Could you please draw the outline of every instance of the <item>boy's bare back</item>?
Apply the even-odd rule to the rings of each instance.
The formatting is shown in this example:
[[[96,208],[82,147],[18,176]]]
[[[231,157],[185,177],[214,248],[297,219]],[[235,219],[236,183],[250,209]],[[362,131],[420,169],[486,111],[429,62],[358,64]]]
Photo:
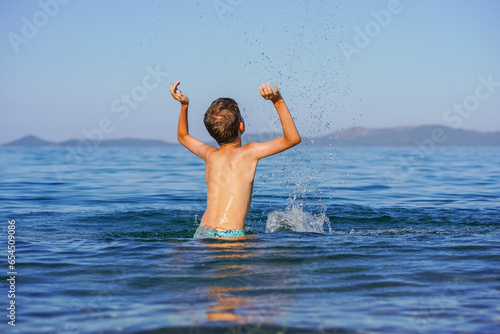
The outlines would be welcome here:
[[[207,185],[207,206],[206,211],[202,218],[201,225],[207,225],[215,229],[232,230],[243,229],[245,219],[250,207],[254,178],[258,160],[255,155],[251,153],[251,144],[243,146],[225,147],[212,151],[207,154],[205,174]]]
[[[249,143],[243,146],[241,144],[241,134],[245,131],[243,121],[239,125],[237,139],[229,143],[222,144],[218,150],[215,146],[208,145],[189,135],[187,117],[189,98],[177,89],[179,82],[175,82],[170,89],[172,96],[181,103],[181,110],[178,128],[178,139],[184,146],[204,160],[206,164],[205,175],[207,186],[207,207],[200,225],[208,226],[214,231],[237,230],[243,229],[245,220],[250,207],[254,178],[257,165],[261,158],[275,154],[297,145],[301,140],[287,107],[276,86],[272,89],[270,84],[260,86],[259,89],[262,96],[266,99],[272,101],[278,113],[283,129],[283,136],[264,143]]]

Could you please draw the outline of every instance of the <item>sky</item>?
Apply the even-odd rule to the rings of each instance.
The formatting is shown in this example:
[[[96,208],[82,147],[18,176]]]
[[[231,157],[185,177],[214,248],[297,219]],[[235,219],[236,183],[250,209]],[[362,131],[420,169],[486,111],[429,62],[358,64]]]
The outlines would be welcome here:
[[[62,0],[16,1],[0,0],[0,145],[30,134],[46,140],[141,138],[176,142],[176,127],[180,105],[170,97],[169,88],[176,80],[181,82],[180,88],[190,99],[189,121],[191,134],[203,140],[209,138],[202,121],[203,115],[212,101],[220,97],[233,97],[239,104],[249,132],[280,131],[279,120],[271,103],[260,96],[257,86],[266,82],[277,83],[301,134],[307,136],[321,135],[355,126],[374,128],[434,124],[483,131],[500,131],[500,2],[495,0],[448,0],[322,1],[200,0],[174,1]]]

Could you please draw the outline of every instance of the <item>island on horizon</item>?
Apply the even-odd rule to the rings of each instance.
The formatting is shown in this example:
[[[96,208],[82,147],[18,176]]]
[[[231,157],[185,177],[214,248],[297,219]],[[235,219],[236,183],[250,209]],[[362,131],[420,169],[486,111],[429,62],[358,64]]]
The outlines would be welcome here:
[[[484,132],[472,130],[457,129],[440,125],[423,125],[419,126],[411,126],[373,129],[364,127],[355,127],[316,137],[309,137],[303,136],[303,140],[315,146],[328,146],[333,144],[337,146],[410,146],[429,143],[430,141],[437,146],[500,146],[500,131],[490,132]],[[172,143],[161,140],[128,138],[121,139],[105,139],[97,143],[91,143],[95,147],[163,147],[181,145],[177,142]],[[85,139],[81,140],[73,139],[60,142],[51,142],[32,135],[29,135],[2,145],[2,147],[57,147],[76,146],[82,142],[89,142]],[[266,141],[281,135],[268,132],[248,133],[243,138],[244,142],[258,141],[259,142]]]

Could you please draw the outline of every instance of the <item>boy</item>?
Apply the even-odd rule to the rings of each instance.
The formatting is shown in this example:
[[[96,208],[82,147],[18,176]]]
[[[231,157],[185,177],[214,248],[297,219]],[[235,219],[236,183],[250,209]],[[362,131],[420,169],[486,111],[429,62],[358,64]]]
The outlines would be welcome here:
[[[204,143],[190,135],[188,131],[188,110],[189,100],[187,96],[176,88],[181,83],[177,81],[171,86],[170,91],[173,97],[181,103],[177,137],[181,144],[206,162],[205,176],[207,187],[207,204],[205,212],[194,236],[196,238],[233,237],[244,236],[244,222],[250,207],[255,173],[258,161],[262,158],[276,154],[292,147],[300,143],[301,139],[288,109],[276,85],[273,90],[269,83],[260,86],[259,90],[264,99],[271,100],[278,113],[283,130],[283,136],[264,143],[254,142],[241,146],[241,136],[245,130],[245,125],[237,104],[232,98],[221,98],[214,101],[205,113],[204,122],[209,133],[219,144],[219,148]]]

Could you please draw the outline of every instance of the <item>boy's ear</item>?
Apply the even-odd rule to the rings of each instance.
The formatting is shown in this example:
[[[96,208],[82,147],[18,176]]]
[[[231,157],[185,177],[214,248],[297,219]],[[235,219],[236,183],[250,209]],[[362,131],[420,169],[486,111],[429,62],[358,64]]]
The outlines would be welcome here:
[[[245,131],[245,127],[243,122],[240,122],[239,126],[239,130],[243,133]]]

